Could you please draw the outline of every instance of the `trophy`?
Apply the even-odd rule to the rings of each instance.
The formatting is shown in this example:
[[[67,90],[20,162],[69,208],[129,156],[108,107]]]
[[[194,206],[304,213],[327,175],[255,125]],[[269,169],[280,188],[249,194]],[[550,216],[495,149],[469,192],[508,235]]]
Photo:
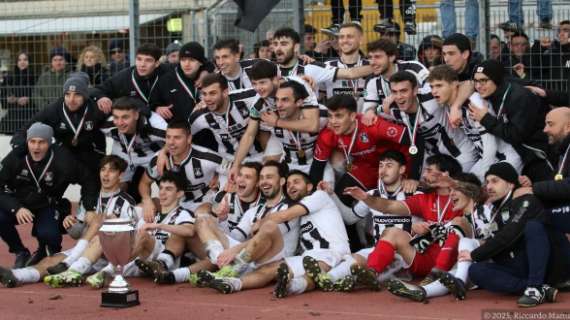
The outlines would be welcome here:
[[[135,236],[136,232],[130,219],[109,219],[104,221],[98,233],[100,243],[106,258],[114,267],[114,271],[115,275],[113,280],[110,284],[108,290],[102,293],[102,307],[122,308],[134,306],[140,304],[138,290],[131,289],[123,276],[123,268],[131,259],[132,248],[134,244]]]

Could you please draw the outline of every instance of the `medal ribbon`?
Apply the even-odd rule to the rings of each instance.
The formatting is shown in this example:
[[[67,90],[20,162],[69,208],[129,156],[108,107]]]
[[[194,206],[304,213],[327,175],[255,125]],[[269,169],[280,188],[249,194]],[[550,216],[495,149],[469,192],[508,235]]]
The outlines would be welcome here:
[[[41,192],[40,182],[44,179],[46,173],[52,162],[54,157],[54,154],[52,150],[50,156],[50,157],[39,178],[37,178],[31,166],[27,154],[25,160],[30,173],[37,187],[37,189],[38,193],[42,193]]]

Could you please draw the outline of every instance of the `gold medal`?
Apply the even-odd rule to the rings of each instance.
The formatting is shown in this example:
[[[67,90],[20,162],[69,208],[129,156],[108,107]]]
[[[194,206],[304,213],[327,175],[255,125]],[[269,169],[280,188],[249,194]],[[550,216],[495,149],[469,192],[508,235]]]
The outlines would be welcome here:
[[[559,173],[560,174],[556,174],[554,178],[555,181],[559,181],[563,180],[563,175]]]
[[[296,152],[299,159],[305,159],[306,157],[305,151],[302,149],[298,149],[297,152]]]
[[[71,142],[72,146],[74,146],[74,147],[78,145],[78,141],[77,137],[74,137]]]
[[[351,172],[352,170],[352,163],[347,163],[346,166],[346,170],[347,172]]]

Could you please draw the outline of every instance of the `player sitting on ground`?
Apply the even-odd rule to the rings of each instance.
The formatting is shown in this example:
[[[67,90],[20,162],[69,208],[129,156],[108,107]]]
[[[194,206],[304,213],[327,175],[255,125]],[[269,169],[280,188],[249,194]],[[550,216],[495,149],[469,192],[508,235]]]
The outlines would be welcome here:
[[[303,251],[300,256],[286,257],[285,262],[281,263],[277,271],[277,284],[273,294],[278,298],[282,298],[289,294],[299,294],[322,286],[321,280],[325,272],[336,266],[341,260],[343,256],[350,254],[350,250],[347,233],[339,210],[326,191],[318,190],[313,192],[314,188],[309,176],[305,173],[300,171],[292,171],[287,180],[287,193],[290,199],[299,202],[286,210],[267,218],[278,223],[282,221],[296,217],[301,217],[300,246]]]
[[[467,219],[470,229],[467,230],[474,238],[464,237],[460,239],[458,246],[459,251],[467,250],[471,251],[487,238],[493,233],[493,225],[491,219],[491,207],[483,204],[484,200],[481,184],[477,177],[473,174],[469,174],[464,173],[456,176],[453,182],[453,188],[451,192],[451,197],[453,205],[453,210],[462,211],[465,219]],[[466,295],[466,288],[468,272],[471,261],[458,261],[451,272],[441,272],[438,277],[438,280],[424,286],[418,286],[398,280],[391,280],[388,285],[388,290],[393,294],[416,301],[423,302],[428,298],[440,296],[452,293],[456,299],[463,300]]]
[[[128,263],[123,268],[123,275],[127,277],[133,277],[142,276],[144,272],[138,268],[137,260],[148,260],[155,259],[164,251],[166,242],[172,235],[176,235],[180,237],[191,237],[195,235],[194,225],[195,219],[193,213],[182,208],[180,203],[184,196],[185,187],[186,182],[184,178],[172,172],[168,171],[161,177],[159,184],[159,200],[160,208],[155,217],[153,223],[144,223],[138,230],[132,255],[135,259]],[[102,288],[105,283],[106,276],[114,274],[111,264],[104,268],[104,269],[89,277],[87,283],[94,288]]]
[[[260,267],[272,264],[294,254],[298,244],[299,222],[297,217],[282,217],[277,212],[288,208],[289,203],[283,191],[286,173],[286,165],[273,161],[269,161],[263,167],[260,174],[260,189],[266,199],[265,203],[249,209],[244,215],[235,229],[231,232],[231,236],[224,235],[217,225],[197,226],[200,237],[204,243],[211,262],[216,264],[222,269],[218,276],[226,276],[220,279],[216,279],[215,275],[205,271],[199,273],[199,283],[226,293],[260,287],[259,283],[263,286],[273,279],[275,273],[263,274],[262,279],[253,278],[248,281],[241,281],[239,277]],[[278,222],[274,222],[272,216],[278,214]]]
[[[405,264],[400,255],[396,254],[396,260],[377,279],[373,277],[367,277],[368,273],[362,271],[367,267],[367,258],[375,247],[370,247],[344,257],[342,262],[327,273],[328,277],[322,280],[322,288],[326,291],[351,291],[356,287],[366,287],[373,290],[379,290],[379,281],[383,281],[403,268]],[[404,200],[412,194],[405,193],[402,187],[402,182],[405,178],[406,164],[405,156],[401,152],[393,150],[389,150],[380,155],[378,170],[379,179],[377,188],[367,193],[373,196],[378,196],[392,200]],[[412,217],[393,215],[369,208],[364,202],[360,201],[353,207],[352,212],[351,222],[356,222],[372,215],[374,243],[378,241],[388,228],[397,227],[409,233],[412,231]],[[423,224],[419,224],[422,229]]]
[[[258,206],[265,201],[258,187],[259,178],[259,174],[261,170],[261,164],[254,162],[247,162],[241,166],[236,182],[236,186],[228,186],[225,191],[220,191],[214,198],[214,202],[207,208],[217,217],[217,221],[212,217],[201,215],[198,225],[210,224],[215,225],[217,223],[222,232],[229,236],[232,230],[236,228],[244,214],[249,208]],[[196,274],[201,270],[206,269],[211,270],[215,266],[203,254],[202,258],[206,258],[193,264],[188,267],[179,268],[172,271],[157,271],[155,274],[155,282],[162,284],[171,284],[191,281],[192,284],[196,284],[197,277]],[[198,250],[194,248],[190,250],[196,255]],[[169,243],[172,238],[167,242],[166,247],[169,248]],[[199,246],[203,248],[201,241]]]
[[[98,222],[99,216],[116,217],[117,213],[122,218],[131,218],[135,216],[134,207],[134,200],[125,192],[120,190],[120,185],[121,177],[127,166],[126,162],[117,156],[111,155],[103,158],[101,162],[100,176],[101,188],[96,209],[97,217],[93,217],[91,221]],[[58,265],[75,250],[77,250],[77,245],[72,249],[43,259],[37,265],[25,268],[9,270],[0,267],[0,282],[7,287],[13,287],[19,284],[39,282],[43,277],[44,280],[54,276],[48,276],[48,268]],[[87,256],[88,251],[92,252],[99,248],[98,241],[98,237],[94,235],[89,242],[82,255],[70,265],[69,270],[73,271],[78,269],[87,271],[90,267],[97,259],[88,260],[92,255]],[[88,225],[83,237],[85,240],[88,233],[92,231],[94,227]],[[81,279],[81,273],[79,277],[74,276],[69,279]],[[58,280],[63,277],[57,276]],[[98,231],[98,227],[94,230]]]
[[[461,166],[455,159],[446,155],[436,155],[429,157],[426,161],[427,165],[422,175],[422,181],[435,191],[424,194],[414,195],[402,201],[391,200],[370,196],[361,189],[356,187],[348,188],[344,191],[356,199],[364,202],[373,209],[392,214],[401,215],[414,215],[419,216],[425,220],[423,235],[411,241],[409,233],[397,228],[390,228],[385,232],[368,258],[368,266],[378,273],[383,272],[393,262],[396,253],[401,255],[411,273],[416,276],[426,276],[424,284],[432,282],[433,275],[428,277],[434,267],[447,271],[454,265],[457,252],[446,248],[456,248],[458,243],[460,230],[466,230],[465,221],[459,217],[462,213],[451,209],[450,189],[447,180],[440,177],[445,173],[452,177],[461,172]],[[456,232],[447,232],[447,227]]]

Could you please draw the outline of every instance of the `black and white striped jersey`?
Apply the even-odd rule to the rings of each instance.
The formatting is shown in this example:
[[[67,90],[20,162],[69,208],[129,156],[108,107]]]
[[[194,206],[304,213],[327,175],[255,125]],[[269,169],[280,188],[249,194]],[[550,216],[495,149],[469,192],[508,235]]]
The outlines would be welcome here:
[[[408,232],[411,233],[412,221],[412,216],[391,215],[371,208],[362,201],[359,201],[352,209],[353,214],[360,219],[363,219],[372,214],[373,228],[373,236],[375,244],[379,240],[384,230],[389,227],[396,227]],[[403,201],[408,196],[401,188],[391,193],[387,192],[381,185],[380,187],[369,191],[367,193],[373,196],[381,197],[385,199]],[[416,192],[417,194],[422,192]]]
[[[299,59],[293,67],[285,68],[279,65],[279,69],[281,76],[286,77],[296,76],[298,77],[306,75],[314,79],[318,86],[319,86],[328,82],[332,82],[336,81],[336,79],[338,68],[330,68],[323,64],[319,62],[314,62],[309,64],[305,64],[301,61]]]
[[[469,172],[473,165],[479,158],[475,144],[468,137],[464,130],[459,128],[454,128],[449,125],[448,114],[447,109],[439,106],[436,101],[430,93],[426,94],[417,94],[419,105],[418,113],[410,114],[401,111],[395,102],[390,107],[390,113],[397,121],[409,128],[413,128],[418,114],[421,116],[418,122],[418,135],[425,141],[425,153],[427,157],[436,154],[447,154],[457,159],[465,172]],[[409,135],[411,130],[407,130]]]
[[[185,197],[181,203],[182,207],[189,210],[194,211],[205,199],[206,194],[210,191],[209,184],[217,173],[219,173],[221,169],[222,158],[218,155],[205,148],[197,146],[193,146],[186,158],[178,165],[174,164],[172,158],[169,159],[171,170],[180,174],[186,179],[187,183],[185,193]],[[146,172],[150,178],[156,181],[161,179],[157,167],[157,155],[155,155],[150,162]]]
[[[366,111],[371,108],[377,109],[377,113],[379,113],[382,106],[383,100],[391,94],[390,84],[389,79],[385,79],[382,75],[377,76],[372,76],[367,79],[363,95],[364,103],[363,111]],[[395,72],[403,70],[407,71],[415,75],[418,82],[419,94],[426,94],[431,92],[431,88],[429,84],[426,80],[429,75],[429,70],[422,64],[416,61],[398,61],[395,65],[396,69]]]
[[[324,83],[320,86],[320,90],[325,92],[327,98],[337,95],[352,95],[357,101],[362,100],[366,83],[366,79],[362,78],[361,79],[345,80],[336,79],[336,81],[331,81]],[[332,69],[336,68],[341,69],[350,69],[350,68],[363,66],[365,65],[369,65],[369,61],[360,57],[356,64],[346,64],[342,62],[340,58],[329,60],[325,62],[326,68]]]
[[[100,192],[99,195],[95,212],[98,214],[104,214],[107,219],[113,219],[117,218],[124,219],[129,219],[136,223],[138,216],[135,209],[136,203],[134,199],[125,191],[120,190],[112,193]],[[77,219],[80,221],[84,221],[85,217],[85,212],[83,208],[82,210],[78,210]]]
[[[224,191],[219,191],[216,195],[213,200],[213,205],[219,204],[224,198],[227,200],[229,212],[226,220],[220,222],[220,226],[225,233],[229,235],[232,230],[239,224],[244,213],[250,208],[258,205],[264,203],[265,199],[262,197],[260,191],[257,198],[252,202],[248,203],[243,201],[239,198],[238,194],[234,192],[228,193]]]
[[[242,217],[239,223],[231,232],[230,236],[239,241],[244,241],[250,238],[253,225],[258,221],[270,214],[284,210],[288,208],[290,204],[288,200],[283,195],[281,201],[276,205],[268,208],[267,203],[260,204],[247,210]],[[295,219],[285,222],[279,224],[279,228],[283,237],[286,257],[294,255],[297,248],[299,237],[299,218],[295,218]]]
[[[258,100],[259,97],[254,89],[243,89],[229,92],[229,105],[225,114],[219,114],[205,109],[194,112],[190,115],[189,122],[191,126],[192,136],[203,130],[210,130],[213,134],[218,145],[218,152],[222,154],[225,158],[232,159],[236,151],[241,138],[246,131],[250,115],[250,110]],[[262,147],[256,140],[249,153],[250,156],[258,155],[263,153]]]
[[[254,64],[261,59],[247,59],[239,61],[240,69],[238,75],[234,77],[230,77],[226,75],[222,75],[228,80],[228,86],[231,91],[235,90],[248,89],[252,88],[252,84],[248,73],[251,68]]]
[[[195,224],[195,217],[193,212],[186,210],[180,206],[178,206],[169,212],[165,214],[157,213],[155,217],[154,222],[158,224],[176,225]],[[164,245],[170,237],[171,233],[167,231],[160,229],[156,229],[153,233],[153,235],[157,241],[161,241]]]
[[[101,129],[105,134],[113,140],[113,142],[111,154],[118,156],[127,162],[129,166],[124,176],[124,181],[129,181],[136,167],[147,167],[151,159],[163,146],[165,142],[165,137],[167,124],[162,117],[152,111],[151,118],[141,117],[137,126],[136,134],[132,135],[126,135],[119,132],[118,128],[113,126],[107,127]]]
[[[285,160],[289,165],[300,166],[310,165],[313,158],[314,145],[317,139],[319,133],[327,124],[328,120],[328,110],[325,106],[319,105],[319,125],[320,129],[319,132],[313,133],[303,132],[294,132],[288,129],[277,127],[271,128],[273,136],[282,144],[285,158]]]

